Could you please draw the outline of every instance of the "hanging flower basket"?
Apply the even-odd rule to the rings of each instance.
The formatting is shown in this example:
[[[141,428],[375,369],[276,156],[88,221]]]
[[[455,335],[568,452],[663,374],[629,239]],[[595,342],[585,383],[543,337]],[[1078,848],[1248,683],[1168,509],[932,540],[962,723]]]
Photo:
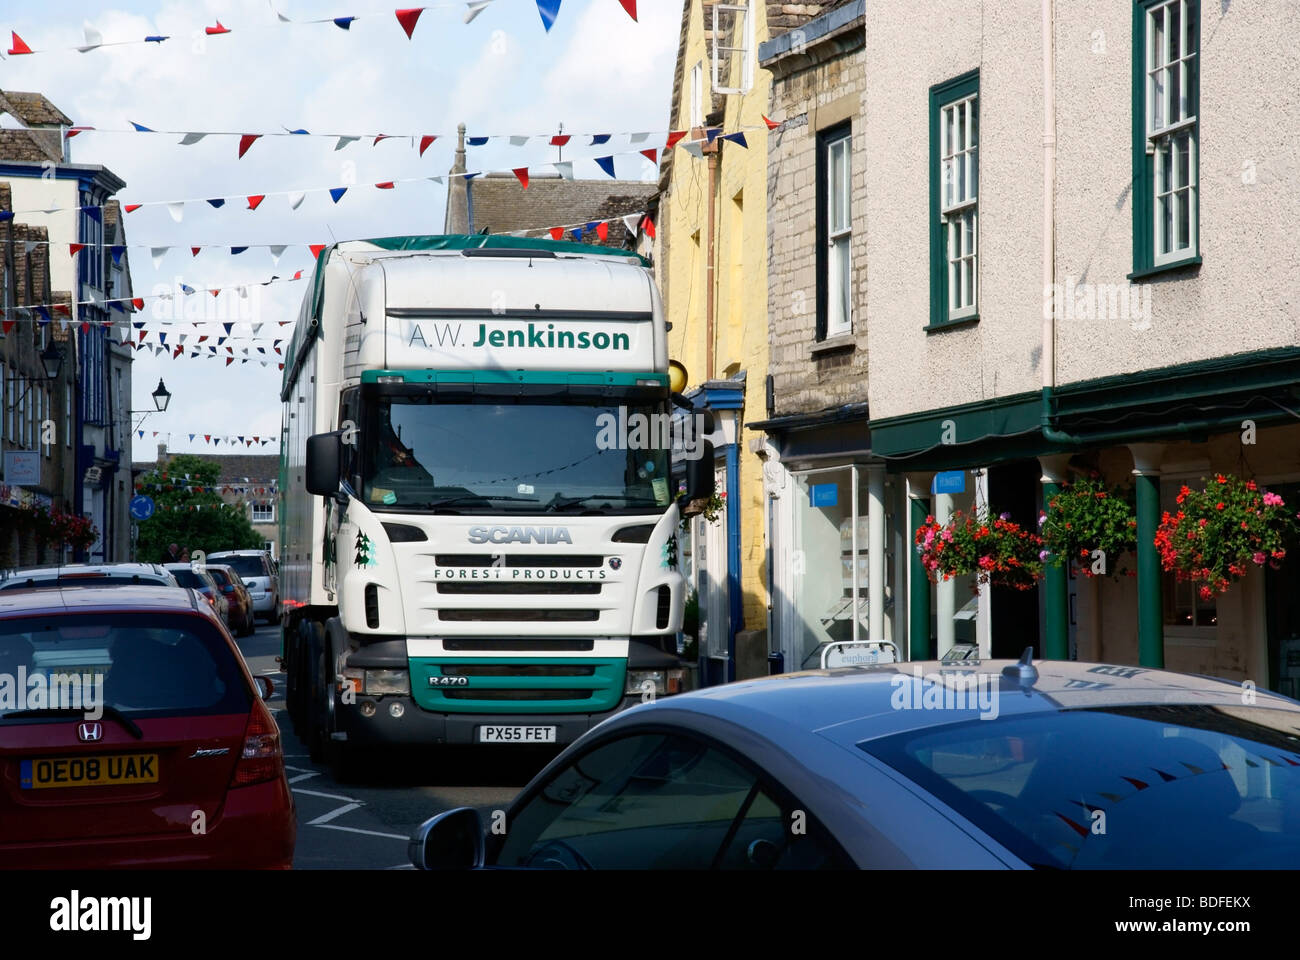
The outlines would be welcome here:
[[[976,573],[978,582],[1024,590],[1031,589],[1042,573],[1042,562],[1039,556],[1043,538],[1010,520],[1006,513],[991,519],[985,514],[965,514],[957,510],[946,525],[939,525],[931,515],[916,531],[915,544],[929,579],[936,582]]]
[[[1044,547],[1039,556],[1046,563],[1058,567],[1068,561],[1085,576],[1136,576],[1136,571],[1127,561],[1135,551],[1137,523],[1133,506],[1126,492],[1118,488],[1107,488],[1096,472],[1089,477],[1066,485],[1049,502],[1047,511],[1040,513],[1039,524]]]
[[[1213,482],[1205,481],[1205,490],[1193,490],[1184,485],[1177,496],[1177,513],[1164,512],[1155,539],[1164,571],[1172,571],[1179,580],[1198,583],[1201,599],[1210,599],[1224,593],[1231,584],[1241,579],[1252,565],[1279,567],[1287,552],[1287,545],[1297,536],[1297,516],[1279,495],[1266,491],[1254,481],[1216,473]]]
[[[28,529],[35,533],[36,537],[45,544],[58,548],[65,545],[77,550],[83,550],[94,544],[98,537],[98,532],[90,518],[72,513],[57,510],[50,511],[41,506],[29,511]]]

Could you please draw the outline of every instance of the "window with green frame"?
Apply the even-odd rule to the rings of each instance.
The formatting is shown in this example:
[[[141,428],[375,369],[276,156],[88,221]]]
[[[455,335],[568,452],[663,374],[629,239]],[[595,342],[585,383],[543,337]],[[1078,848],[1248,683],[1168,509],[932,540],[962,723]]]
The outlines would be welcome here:
[[[1133,277],[1199,263],[1199,75],[1200,13],[1199,0],[1134,0],[1133,23]]]
[[[929,92],[931,284],[930,329],[978,320],[978,184],[979,74],[973,71],[932,87]]]

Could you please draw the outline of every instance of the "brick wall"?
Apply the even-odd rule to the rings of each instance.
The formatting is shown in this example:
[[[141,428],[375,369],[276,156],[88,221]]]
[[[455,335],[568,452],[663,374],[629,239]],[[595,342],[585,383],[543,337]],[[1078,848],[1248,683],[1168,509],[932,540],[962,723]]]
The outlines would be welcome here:
[[[769,137],[768,204],[768,251],[770,371],[774,377],[775,415],[809,412],[867,399],[866,276],[866,140],[861,102],[865,94],[865,58],[862,46],[817,62],[819,46],[814,44],[810,56],[790,53],[773,64],[771,119],[783,122]],[[853,332],[836,349],[815,351],[817,322],[816,213],[818,199],[816,155],[817,133],[850,118],[852,122],[852,238]],[[864,31],[861,19],[840,34]]]

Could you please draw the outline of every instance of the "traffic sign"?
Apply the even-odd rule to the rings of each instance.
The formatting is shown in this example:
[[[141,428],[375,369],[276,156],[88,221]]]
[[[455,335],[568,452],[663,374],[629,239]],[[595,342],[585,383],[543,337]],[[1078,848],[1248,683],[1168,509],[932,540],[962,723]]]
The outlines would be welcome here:
[[[137,520],[142,521],[149,519],[153,515],[155,508],[154,502],[150,497],[142,495],[136,495],[130,502],[129,510],[132,517]]]

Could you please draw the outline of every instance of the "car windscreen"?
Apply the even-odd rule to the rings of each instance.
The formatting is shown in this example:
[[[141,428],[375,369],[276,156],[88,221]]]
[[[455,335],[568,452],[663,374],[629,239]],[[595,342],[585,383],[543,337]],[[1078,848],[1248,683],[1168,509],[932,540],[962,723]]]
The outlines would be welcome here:
[[[0,590],[25,589],[65,589],[71,587],[95,587],[150,584],[171,584],[162,577],[131,575],[77,576],[65,577],[31,578],[15,577],[0,584]]]
[[[262,556],[246,555],[244,556],[224,556],[220,558],[220,563],[232,567],[243,578],[266,576],[265,564]]]
[[[857,745],[937,797],[1027,862],[1046,868],[1293,868],[1300,863],[1300,710],[1267,709],[1256,706],[1163,705],[1114,707],[981,719],[898,734]]]
[[[215,626],[195,616],[157,612],[101,613],[51,613],[0,621],[0,723],[39,719],[42,712],[92,707],[95,702],[131,716],[245,714],[251,707],[251,695],[234,654]]]
[[[212,587],[205,576],[189,568],[178,568],[171,571],[181,587],[203,590]]]

